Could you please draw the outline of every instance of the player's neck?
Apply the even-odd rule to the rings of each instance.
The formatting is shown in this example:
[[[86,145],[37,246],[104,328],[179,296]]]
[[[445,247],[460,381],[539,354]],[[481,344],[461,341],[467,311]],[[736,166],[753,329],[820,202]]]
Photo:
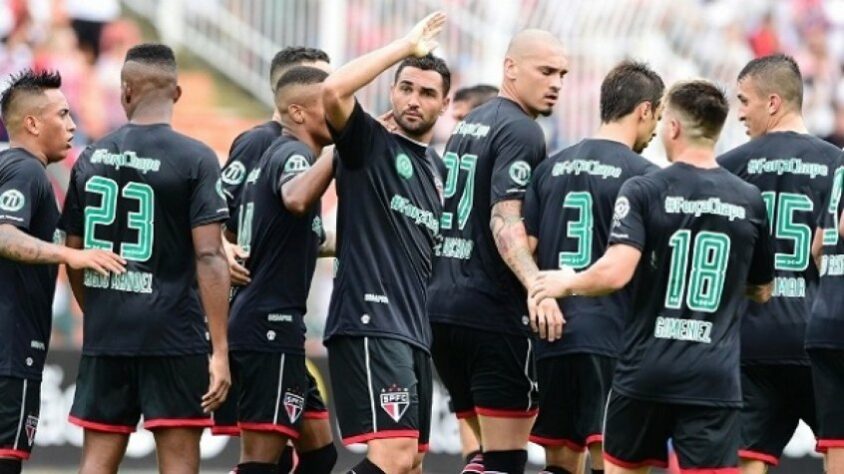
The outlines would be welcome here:
[[[617,122],[612,122],[610,123],[602,123],[598,130],[595,134],[593,138],[618,142],[632,149],[636,140],[636,129],[625,124]]]
[[[315,156],[319,156],[323,147],[314,140],[305,130],[284,126],[281,134],[290,136],[307,146]]]
[[[710,147],[698,146],[689,145],[681,151],[672,161],[675,163],[684,163],[697,168],[708,169],[717,168],[718,166],[714,149]]]
[[[37,158],[45,167],[48,163],[46,154],[41,151],[31,140],[20,140],[10,139],[9,144],[10,148],[20,148],[26,151]]]
[[[139,104],[133,112],[129,122],[136,125],[166,124],[170,125],[172,123],[173,109],[173,102],[161,103]]]
[[[788,113],[778,117],[772,117],[766,133],[781,132],[793,132],[803,134],[809,134],[801,115],[796,113]]]
[[[399,125],[393,133],[400,135],[422,146],[428,147],[433,137],[434,132],[433,128],[421,135],[416,135],[408,133],[403,129]]]
[[[519,99],[517,94],[513,91],[511,89],[512,86],[508,82],[504,82],[499,93],[499,97],[501,97],[511,101],[517,104],[521,108],[523,112],[528,115],[533,119],[537,119],[537,114],[531,112],[527,106]]]

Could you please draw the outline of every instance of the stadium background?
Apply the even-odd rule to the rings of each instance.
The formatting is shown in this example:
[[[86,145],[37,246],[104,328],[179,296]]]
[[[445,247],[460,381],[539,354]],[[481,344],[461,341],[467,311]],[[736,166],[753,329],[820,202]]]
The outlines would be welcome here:
[[[223,161],[236,134],[270,117],[272,100],[268,80],[269,62],[277,50],[290,45],[317,46],[329,53],[335,66],[386,43],[433,9],[444,9],[450,18],[437,53],[449,61],[455,87],[479,83],[498,84],[504,50],[512,33],[527,27],[545,28],[563,39],[571,66],[554,116],[541,120],[552,152],[589,135],[598,126],[598,86],[607,69],[626,56],[647,61],[670,83],[680,78],[703,77],[717,81],[733,98],[735,76],[752,57],[783,51],[796,56],[805,78],[804,111],[810,131],[842,147],[844,139],[844,0],[239,0],[0,0],[0,78],[25,67],[60,69],[78,129],[73,156],[49,170],[61,200],[75,156],[88,143],[119,127],[125,120],[119,104],[119,71],[126,49],[143,40],[160,40],[178,49],[183,97],[176,109],[175,129],[209,143]],[[82,431],[66,423],[81,341],[81,316],[63,276],[55,297],[52,350],[44,377],[42,413],[33,459],[27,465],[26,472],[65,472],[77,464]],[[437,386],[429,471],[455,471],[459,444],[454,419],[447,414],[445,392]],[[312,290],[307,321],[309,328],[308,351],[316,365],[325,370],[324,350],[320,341],[331,288],[330,262],[320,262]],[[776,472],[821,472],[810,431],[801,425]],[[221,437],[203,439],[204,472],[220,471],[236,462],[237,443]],[[151,434],[140,430],[132,439],[124,466],[142,471],[155,467]],[[358,96],[370,112],[386,111],[390,75],[386,74]],[[721,151],[747,140],[733,114],[718,146]],[[435,143],[441,146],[454,123],[446,116],[438,123]],[[664,163],[663,151],[655,140],[644,155],[658,163]],[[327,225],[333,222],[335,199],[332,193],[323,202]],[[351,452],[343,450],[338,469],[350,466]],[[531,461],[542,462],[541,449],[531,447]],[[7,137],[0,125],[0,148]]]

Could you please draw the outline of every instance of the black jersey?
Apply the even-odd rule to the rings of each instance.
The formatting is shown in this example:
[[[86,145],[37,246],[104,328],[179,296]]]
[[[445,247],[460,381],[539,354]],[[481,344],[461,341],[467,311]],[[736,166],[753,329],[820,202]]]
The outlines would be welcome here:
[[[52,306],[57,274],[57,265],[26,264],[0,258],[0,345],[0,375],[40,380],[50,339],[52,318]],[[38,239],[53,242],[59,216],[59,212],[51,183],[46,175],[44,165],[33,155],[21,148],[11,148],[0,153],[0,224],[9,224]]]
[[[773,280],[773,259],[765,205],[757,188],[742,181],[722,168],[700,169],[680,162],[665,169],[627,181],[622,187],[616,202],[609,243],[630,245],[643,251],[631,284],[633,311],[623,335],[624,347],[619,356],[613,389],[628,397],[668,403],[737,407],[741,404],[739,307],[744,298],[746,284],[764,284]]]
[[[844,200],[842,200],[842,189],[844,189],[844,156],[839,161],[833,176],[832,190],[828,195],[817,226],[822,229],[823,252],[820,269],[820,282],[808,324],[805,344],[806,348],[830,349],[839,350],[844,349],[844,238],[840,234],[841,215],[844,210]]]
[[[490,229],[491,207],[503,200],[522,200],[533,170],[546,156],[544,135],[539,125],[515,103],[500,96],[473,110],[455,128],[446,146],[443,161],[448,171],[444,192],[445,200],[441,229],[443,240],[437,251],[428,307],[431,321],[466,326],[478,329],[523,335],[529,332],[525,289],[500,256]]]
[[[615,200],[622,185],[629,178],[660,169],[621,143],[609,140],[587,139],[554,155],[537,167],[526,194],[524,202],[524,221],[528,234],[539,239],[536,253],[540,269],[557,269],[565,265],[579,271],[587,268],[600,258],[606,249]],[[599,298],[575,297],[562,299],[558,302],[566,319],[565,338],[551,343],[541,340],[536,344],[537,358],[572,353],[588,353],[615,357],[620,349],[621,332],[630,310],[629,291],[627,289]]]
[[[220,168],[214,152],[204,144],[176,132],[167,124],[143,125],[127,124],[85,149],[73,168],[61,224],[68,234],[83,237],[84,247],[112,250],[127,260],[126,273],[106,277],[87,270],[84,275],[85,300],[83,355],[174,355],[203,353],[208,350],[204,317],[196,282],[196,269],[192,233],[194,227],[224,221],[227,217],[227,209],[220,181]]]
[[[240,204],[242,191],[246,179],[250,171],[256,166],[263,155],[273,141],[282,134],[282,125],[274,119],[254,127],[238,135],[232,143],[227,160],[221,172],[222,186],[227,202],[230,215],[234,215]]]
[[[338,199],[337,224],[336,273],[325,333],[326,341],[337,335],[388,337],[403,340],[427,351],[430,345],[430,326],[425,310],[428,283],[431,272],[433,251],[439,227],[442,185],[434,164],[427,156],[425,145],[389,132],[357,103],[342,132],[331,130],[339,156],[335,177]]]
[[[324,237],[318,201],[304,216],[297,216],[288,211],[282,202],[281,189],[283,184],[310,168],[316,158],[307,146],[293,137],[281,136],[274,141],[247,177],[243,190],[239,215],[238,244],[249,254],[244,266],[250,271],[251,283],[237,290],[231,304],[229,327],[229,345],[231,350],[304,352],[305,332],[304,316],[320,243]]]
[[[742,363],[809,365],[809,361],[804,349],[806,325],[817,290],[818,272],[810,254],[813,232],[830,188],[834,164],[841,152],[838,148],[813,136],[791,132],[775,132],[759,137],[719,157],[720,164],[744,180],[759,188],[766,203],[775,249],[775,284],[771,300],[767,304],[747,303],[746,317],[742,320]]]

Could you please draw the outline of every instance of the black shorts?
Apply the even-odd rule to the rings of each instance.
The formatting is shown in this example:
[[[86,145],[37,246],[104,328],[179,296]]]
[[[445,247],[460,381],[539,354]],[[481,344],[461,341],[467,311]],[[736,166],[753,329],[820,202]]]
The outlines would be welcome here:
[[[14,458],[25,460],[29,458],[33,445],[39,419],[40,403],[40,381],[6,376],[0,376],[0,458]]]
[[[681,469],[731,470],[737,468],[739,439],[739,408],[727,408],[678,404],[646,401],[632,398],[611,391],[608,401],[604,432],[604,458],[615,465],[630,469],[636,469],[646,466],[667,467],[668,461],[667,443],[670,438]]]
[[[455,325],[434,323],[432,327],[433,337],[432,356],[439,375],[450,395],[452,407],[459,419],[478,415],[508,418],[530,418],[536,414],[538,405],[538,394],[533,346],[531,337],[484,331]]]
[[[240,429],[238,428],[237,409],[239,390],[239,384],[235,375],[231,354],[229,360],[232,379],[232,384],[229,390],[227,398],[219,408],[212,413],[213,423],[211,430],[212,435],[240,436]]]
[[[741,445],[739,453],[740,457],[746,459],[759,460],[773,466],[777,465],[784,448],[791,439],[801,419],[815,431],[817,426],[811,367],[794,365],[748,365],[741,368],[743,403],[741,414]]]
[[[818,440],[817,445],[818,451],[825,452],[829,448],[844,448],[844,395],[844,350],[820,349],[808,349],[812,367],[812,375],[817,414],[817,429],[815,433]]]
[[[417,438],[420,453],[427,450],[431,424],[433,387],[431,358],[424,350],[403,341],[380,337],[333,337],[327,344],[330,375],[335,396],[334,402],[343,444],[364,443],[374,439],[389,438]]]
[[[539,388],[539,412],[531,433],[530,441],[543,446],[553,447],[564,446],[579,452],[585,451],[589,444],[603,442],[602,425],[607,398],[611,387],[616,358],[592,354],[567,354],[537,360],[537,368]]]
[[[128,434],[134,432],[142,414],[145,429],[168,428],[202,428],[212,426],[211,416],[203,411],[200,401],[209,388],[208,354],[197,355],[128,357],[124,356],[81,356],[73,404],[68,421],[83,428],[103,432]]]
[[[328,414],[314,379],[308,371],[304,355],[296,354],[244,351],[232,351],[230,354],[233,370],[239,383],[238,403],[236,412],[239,429],[244,430],[276,432],[292,439],[298,439],[302,420],[306,418],[327,418]]]

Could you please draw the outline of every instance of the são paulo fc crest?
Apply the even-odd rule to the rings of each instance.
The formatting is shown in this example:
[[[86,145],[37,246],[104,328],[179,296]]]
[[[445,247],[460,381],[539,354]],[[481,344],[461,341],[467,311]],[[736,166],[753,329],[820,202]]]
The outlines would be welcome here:
[[[382,408],[390,417],[393,421],[398,422],[406,412],[410,404],[410,395],[407,388],[399,388],[395,384],[386,389],[382,389],[380,396],[380,404]]]
[[[304,407],[304,398],[300,395],[289,391],[285,393],[283,402],[285,410],[289,419],[291,424],[296,423],[303,411]]]
[[[410,159],[407,155],[403,153],[399,153],[396,157],[396,163],[395,161],[396,169],[397,173],[403,178],[407,180],[413,176],[413,167]]]
[[[246,174],[245,166],[239,161],[232,161],[222,172],[222,181],[229,185],[238,185],[242,183]]]
[[[38,417],[31,415],[29,415],[26,420],[25,425],[25,430],[29,447],[33,445],[37,429],[38,421]]]
[[[525,186],[529,182],[531,175],[531,170],[530,166],[526,161],[519,160],[512,163],[509,169],[509,175],[513,182],[521,186]]]
[[[16,212],[23,208],[25,201],[23,193],[15,189],[10,189],[0,194],[0,209],[10,212]]]

